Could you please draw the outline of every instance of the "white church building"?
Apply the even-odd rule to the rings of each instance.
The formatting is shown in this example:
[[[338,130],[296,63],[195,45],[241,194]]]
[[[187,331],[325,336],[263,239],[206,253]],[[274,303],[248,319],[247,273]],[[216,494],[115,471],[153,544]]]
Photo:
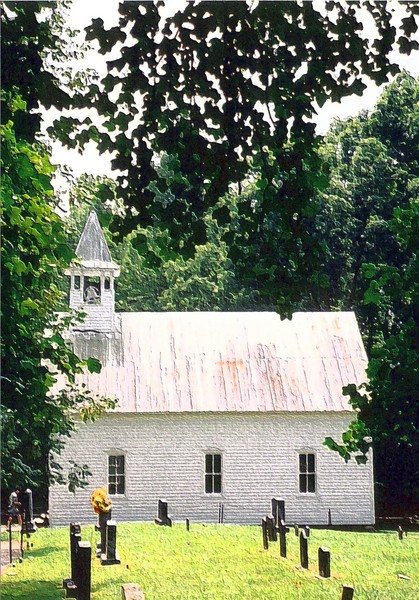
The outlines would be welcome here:
[[[274,312],[216,312],[116,313],[114,307],[115,297],[114,282],[120,269],[112,260],[95,212],[91,212],[76,250],[79,261],[70,267],[70,307],[87,313],[84,322],[68,332],[68,338],[80,358],[95,357],[103,363],[100,374],[86,373],[76,377],[77,386],[85,385],[92,393],[118,399],[117,408],[90,424],[80,424],[79,429],[67,442],[59,460],[65,469],[70,460],[90,466],[89,486],[71,494],[64,486],[52,485],[48,499],[52,526],[65,525],[74,520],[87,524],[96,521],[89,499],[94,488],[106,486],[113,504],[113,517],[119,521],[152,521],[157,515],[158,499],[165,498],[173,521],[218,522],[221,506],[225,523],[258,524],[271,510],[271,498],[285,499],[286,521],[313,525],[368,524],[375,522],[372,455],[364,466],[351,459],[348,463],[322,444],[328,435],[338,440],[356,415],[342,392],[343,385],[365,382],[367,358],[355,316],[352,312],[301,312],[284,321]],[[64,378],[58,377],[55,391],[65,386]]]

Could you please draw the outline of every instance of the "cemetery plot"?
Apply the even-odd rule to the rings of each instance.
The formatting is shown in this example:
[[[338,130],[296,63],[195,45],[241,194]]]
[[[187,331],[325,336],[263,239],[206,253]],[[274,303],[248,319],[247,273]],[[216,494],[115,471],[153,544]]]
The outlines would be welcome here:
[[[340,600],[343,593],[348,594],[354,588],[353,600],[368,600],[378,598],[412,600],[419,597],[419,534],[411,531],[400,541],[396,530],[387,534],[377,533],[358,533],[311,529],[308,538],[304,530],[308,546],[308,569],[296,569],[300,564],[300,538],[295,536],[292,529],[286,535],[286,558],[281,557],[279,540],[269,543],[269,550],[263,550],[260,526],[240,526],[193,523],[187,532],[184,520],[169,527],[158,527],[153,523],[118,523],[117,542],[121,563],[110,567],[103,567],[95,557],[91,562],[91,600],[121,600],[121,585],[131,583],[140,586],[146,600],[183,597],[195,600],[251,598],[269,600],[302,600],[306,598],[320,600]],[[62,580],[71,575],[69,529],[40,529],[36,534],[36,552],[30,551],[31,559],[16,565],[13,577],[4,576],[2,583],[2,594],[15,600],[27,600],[29,588],[33,598],[63,598]],[[330,577],[319,578],[319,548],[330,550]],[[81,541],[93,544],[100,538],[93,526],[81,526]],[[400,579],[399,574],[411,579]]]

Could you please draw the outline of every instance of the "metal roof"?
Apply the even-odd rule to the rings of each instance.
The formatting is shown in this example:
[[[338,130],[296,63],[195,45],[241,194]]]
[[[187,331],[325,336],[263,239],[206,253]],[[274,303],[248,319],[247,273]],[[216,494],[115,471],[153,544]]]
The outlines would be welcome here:
[[[346,411],[352,410],[341,388],[350,383],[361,384],[366,378],[367,359],[355,315],[351,312],[317,312],[295,313],[290,320],[281,320],[279,314],[267,312],[223,313],[219,312],[145,313],[119,313],[120,329],[115,337],[91,332],[73,332],[74,349],[81,357],[94,356],[103,361],[101,374],[85,374],[76,378],[78,384],[84,383],[91,392],[119,399],[118,411],[143,413],[194,412]],[[60,376],[54,390],[64,386]]]

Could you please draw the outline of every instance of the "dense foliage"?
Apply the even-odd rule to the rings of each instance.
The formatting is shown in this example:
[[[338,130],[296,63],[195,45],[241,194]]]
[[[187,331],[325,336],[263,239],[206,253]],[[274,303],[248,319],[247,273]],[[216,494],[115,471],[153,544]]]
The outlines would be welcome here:
[[[31,110],[49,102],[64,106],[55,78],[46,72],[42,57],[44,49],[56,50],[58,42],[52,29],[59,24],[59,17],[52,17],[53,26],[39,20],[43,3],[8,3],[2,6],[2,60],[1,191],[2,265],[1,274],[2,306],[1,365],[2,488],[16,485],[45,486],[51,481],[68,482],[70,489],[83,482],[87,467],[74,464],[68,472],[63,471],[58,463],[49,462],[50,450],[59,453],[62,443],[57,436],[69,434],[76,424],[69,411],[79,411],[84,419],[95,418],[108,403],[100,399],[77,393],[69,387],[65,393],[52,398],[51,391],[54,380],[54,369],[66,374],[70,381],[83,366],[97,372],[100,366],[96,360],[80,361],[67,346],[63,334],[74,316],[59,319],[56,313],[62,296],[59,286],[64,270],[74,255],[68,244],[68,235],[63,223],[55,211],[56,203],[51,182],[54,170],[46,147],[35,140],[40,117]]]
[[[340,446],[330,443],[346,458],[352,449],[366,451],[370,444],[363,439],[371,434],[374,441],[376,481],[381,485],[377,488],[378,496],[393,512],[417,505],[419,501],[418,436],[419,415],[416,398],[419,381],[417,330],[418,282],[417,239],[418,235],[419,145],[419,81],[403,72],[382,94],[373,112],[336,124],[325,140],[322,156],[332,165],[330,184],[321,195],[317,225],[325,244],[325,262],[322,267],[334,284],[328,288],[330,305],[335,308],[356,310],[369,357],[367,395],[353,388],[349,390],[357,407],[361,409],[358,421],[344,437]]]

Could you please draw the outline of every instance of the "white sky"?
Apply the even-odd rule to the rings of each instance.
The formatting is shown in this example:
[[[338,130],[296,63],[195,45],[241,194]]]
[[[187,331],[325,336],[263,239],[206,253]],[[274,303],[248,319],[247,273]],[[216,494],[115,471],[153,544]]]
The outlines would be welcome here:
[[[52,163],[60,165],[67,165],[72,169],[75,176],[85,173],[89,173],[93,175],[105,175],[112,176],[109,155],[98,155],[93,142],[85,147],[82,156],[75,150],[64,149],[59,143],[54,143],[52,147]],[[371,83],[362,96],[352,96],[344,99],[339,103],[326,102],[320,111],[317,121],[317,132],[325,134],[334,117],[344,118],[355,115],[364,109],[372,110],[377,99],[384,87],[378,88]],[[103,18],[106,28],[117,25],[119,16],[118,11],[118,0],[73,0],[73,4],[66,23],[69,28],[82,30],[89,24],[93,18]],[[410,56],[393,54],[392,58],[396,59],[402,68],[406,69],[414,76],[419,76],[419,67],[418,52]],[[84,65],[90,68],[94,68],[102,75],[106,74],[105,57],[95,52],[91,52],[86,55],[84,62],[76,67],[82,69]],[[185,0],[166,0],[165,14],[172,14],[186,5]],[[390,0],[386,3],[394,8],[396,18],[401,18],[401,8],[400,3],[394,0]],[[55,115],[52,111],[46,117],[48,121]],[[315,0],[317,4],[323,0]],[[365,23],[367,29],[368,23]]]

